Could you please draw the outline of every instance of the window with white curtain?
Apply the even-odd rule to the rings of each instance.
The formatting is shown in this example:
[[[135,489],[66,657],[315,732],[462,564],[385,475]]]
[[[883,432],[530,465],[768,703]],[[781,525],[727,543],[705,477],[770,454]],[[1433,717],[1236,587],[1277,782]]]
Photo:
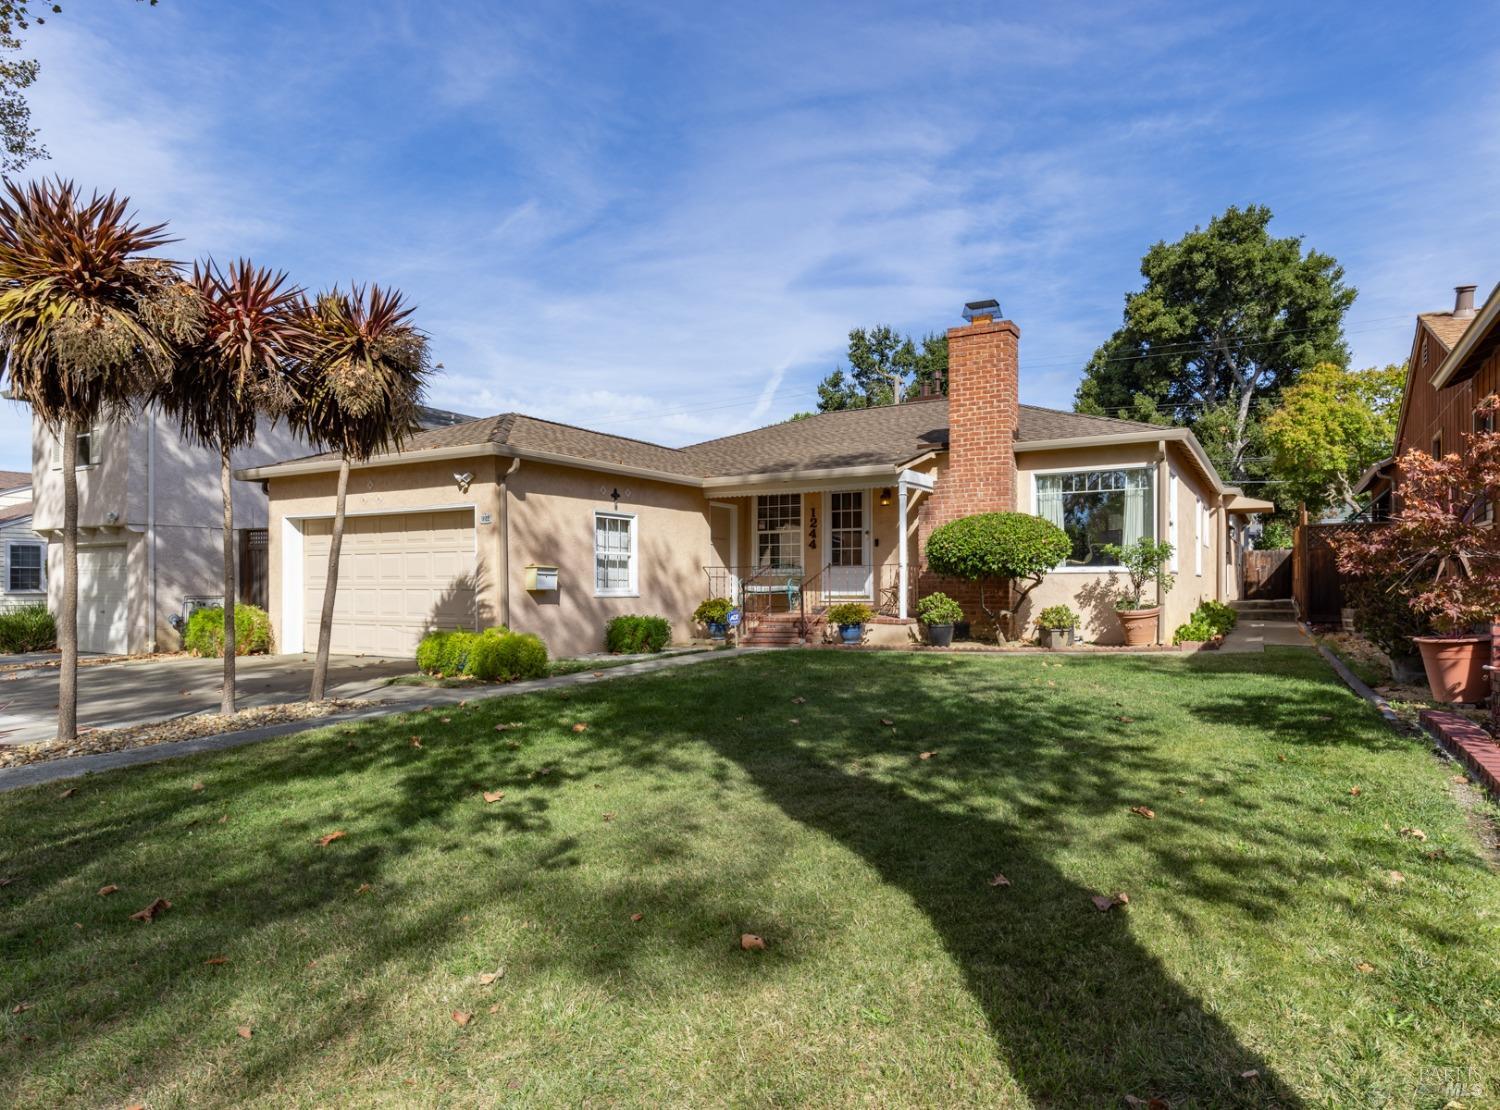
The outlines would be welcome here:
[[[802,566],[802,494],[773,494],[756,496],[756,533],[755,566],[800,571]]]
[[[633,515],[595,512],[595,560],[597,596],[629,596],[637,593],[637,581],[635,519]]]
[[[1154,494],[1151,467],[1090,470],[1036,475],[1036,514],[1064,529],[1073,547],[1063,567],[1107,567],[1119,564],[1101,550],[1107,545],[1127,546],[1144,538],[1155,538]]]

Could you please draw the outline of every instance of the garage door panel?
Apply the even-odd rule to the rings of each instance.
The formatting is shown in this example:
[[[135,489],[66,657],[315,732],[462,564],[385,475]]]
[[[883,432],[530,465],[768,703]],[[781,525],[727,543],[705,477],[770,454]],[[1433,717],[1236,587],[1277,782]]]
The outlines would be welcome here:
[[[128,651],[127,619],[128,610],[127,593],[126,548],[121,545],[98,548],[80,548],[78,552],[78,646],[81,651],[122,654]]]
[[[411,654],[422,634],[433,628],[473,628],[476,608],[473,514],[469,510],[351,518],[350,525],[358,524],[358,533],[346,532],[331,647],[337,653]],[[304,648],[312,651],[316,646],[329,540],[304,529]]]

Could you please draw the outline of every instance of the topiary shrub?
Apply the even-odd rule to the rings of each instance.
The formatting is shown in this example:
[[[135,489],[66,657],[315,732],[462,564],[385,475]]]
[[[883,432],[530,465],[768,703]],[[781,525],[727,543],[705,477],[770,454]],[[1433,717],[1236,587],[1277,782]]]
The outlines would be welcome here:
[[[606,626],[605,635],[606,648],[610,653],[623,654],[652,653],[661,651],[671,640],[671,625],[664,617],[626,614],[611,619]]]
[[[37,602],[0,612],[0,653],[17,653],[46,651],[56,648],[56,624],[45,603]]]
[[[183,633],[183,648],[190,653],[202,657],[222,657],[224,650],[224,612],[221,606],[196,609],[189,618]],[[235,604],[235,655],[261,654],[270,652],[272,644],[271,624],[267,612],[255,606],[244,604]]]
[[[544,677],[547,673],[548,657],[546,647],[537,636],[527,633],[515,633],[501,627],[489,629],[474,638],[467,656],[465,673],[483,681],[511,681]]]
[[[1029,594],[1071,551],[1071,541],[1061,528],[1044,519],[1024,513],[1002,512],[967,516],[934,529],[925,546],[928,568],[936,574],[979,582],[979,603],[999,635],[999,615],[1012,622]],[[999,580],[1023,583],[1013,607],[995,612],[985,602],[985,583]]]

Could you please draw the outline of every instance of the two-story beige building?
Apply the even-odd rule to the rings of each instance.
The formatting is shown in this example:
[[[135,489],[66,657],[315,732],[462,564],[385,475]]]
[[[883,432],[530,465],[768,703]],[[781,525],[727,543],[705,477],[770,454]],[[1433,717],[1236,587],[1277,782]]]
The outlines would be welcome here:
[[[881,408],[822,414],[677,449],[510,413],[428,431],[352,470],[348,496],[348,527],[335,609],[334,650],[409,653],[427,629],[501,624],[540,635],[557,656],[600,650],[606,621],[625,612],[668,616],[679,640],[693,635],[691,613],[706,596],[728,596],[742,607],[749,640],[787,638],[786,622],[795,616],[795,637],[807,636],[835,600],[864,599],[882,614],[879,637],[901,639],[913,634],[915,599],[939,587],[963,600],[973,622],[984,623],[971,586],[933,579],[922,561],[922,544],[936,525],[977,511],[1018,510],[1047,517],[1067,531],[1073,552],[1032,595],[1022,619],[1061,601],[1082,611],[1084,637],[1106,643],[1121,639],[1113,604],[1123,580],[1103,546],[1162,536],[1174,544],[1176,580],[1159,619],[1163,638],[1202,600],[1237,596],[1243,517],[1270,507],[1225,484],[1188,430],[1055,411],[1018,404],[1018,330],[991,301],[968,305],[965,326],[951,329],[948,395]],[[237,476],[269,488],[270,608],[281,651],[314,647],[325,580],[338,458],[323,455],[244,468]]]

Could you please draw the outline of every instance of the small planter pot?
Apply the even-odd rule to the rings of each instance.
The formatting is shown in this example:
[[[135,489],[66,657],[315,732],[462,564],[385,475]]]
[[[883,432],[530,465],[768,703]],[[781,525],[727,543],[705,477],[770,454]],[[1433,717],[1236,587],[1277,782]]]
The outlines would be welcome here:
[[[706,625],[708,636],[712,639],[717,639],[721,640],[727,638],[727,624],[720,622],[707,622]]]
[[[926,626],[926,633],[929,644],[936,647],[949,647],[954,639],[955,626],[951,623],[947,624],[932,624]]]
[[[1433,699],[1444,702],[1480,703],[1489,696],[1489,680],[1483,668],[1490,654],[1490,638],[1481,636],[1461,636],[1457,637],[1412,637],[1420,652]]]
[[[840,625],[840,632],[841,639],[844,644],[858,644],[862,641],[863,635],[863,624],[856,624],[854,625]]]
[[[1048,628],[1043,631],[1043,643],[1050,650],[1058,650],[1073,646],[1073,629],[1069,628]]]
[[[1116,610],[1122,626],[1125,645],[1132,647],[1150,646],[1156,642],[1157,623],[1160,611],[1159,606],[1148,609],[1128,610]]]

